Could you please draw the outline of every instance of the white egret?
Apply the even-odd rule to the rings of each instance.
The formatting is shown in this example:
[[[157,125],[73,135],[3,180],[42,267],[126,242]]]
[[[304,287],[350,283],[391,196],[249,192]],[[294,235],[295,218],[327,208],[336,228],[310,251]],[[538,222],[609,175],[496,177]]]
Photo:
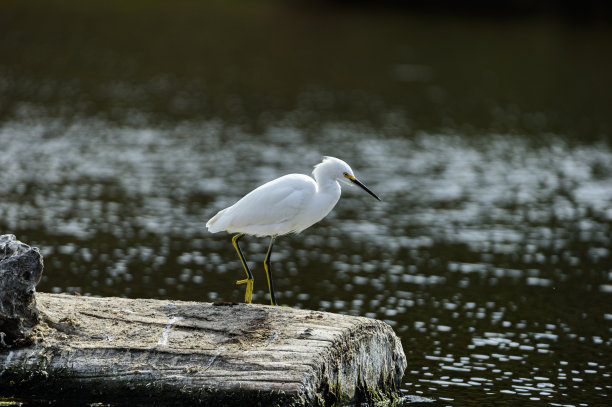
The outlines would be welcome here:
[[[357,179],[349,165],[342,160],[332,157],[324,157],[323,161],[315,166],[313,172],[314,179],[304,174],[288,174],[260,186],[249,193],[233,205],[220,211],[205,224],[211,233],[225,231],[233,234],[232,243],[238,254],[248,278],[236,282],[236,284],[246,284],[245,302],[251,303],[254,279],[238,243],[239,239],[246,234],[262,237],[267,236],[271,237],[264,263],[269,288],[271,304],[276,305],[270,262],[271,251],[276,237],[291,233],[298,233],[323,219],[333,208],[339,200],[341,193],[340,180],[348,185],[355,184],[377,199],[381,199]]]

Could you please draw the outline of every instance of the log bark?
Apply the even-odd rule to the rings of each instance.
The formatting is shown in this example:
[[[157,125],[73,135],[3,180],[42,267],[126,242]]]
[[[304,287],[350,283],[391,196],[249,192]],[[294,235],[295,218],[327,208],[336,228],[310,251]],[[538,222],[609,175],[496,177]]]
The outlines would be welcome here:
[[[0,350],[0,390],[5,394],[71,398],[93,401],[142,401],[156,404],[283,405],[328,405],[340,402],[374,400],[396,396],[406,364],[402,346],[390,326],[378,320],[321,312],[260,305],[228,303],[204,303],[142,299],[98,298],[38,293],[37,298],[42,322],[34,329],[38,342],[25,348]]]
[[[38,248],[31,247],[17,240],[13,234],[0,235],[0,349],[26,344],[29,340],[31,330],[38,322],[38,312],[36,308],[35,288],[41,278],[43,270],[43,259]]]

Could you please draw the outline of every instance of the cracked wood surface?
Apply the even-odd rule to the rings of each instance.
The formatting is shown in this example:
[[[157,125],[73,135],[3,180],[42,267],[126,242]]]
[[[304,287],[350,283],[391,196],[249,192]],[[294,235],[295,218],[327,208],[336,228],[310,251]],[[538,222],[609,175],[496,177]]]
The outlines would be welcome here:
[[[72,397],[101,400],[129,398],[152,399],[165,404],[222,402],[226,405],[262,402],[267,405],[315,405],[392,396],[399,386],[406,362],[400,341],[387,324],[373,319],[273,306],[229,303],[218,304],[144,299],[98,298],[38,293],[36,297],[43,322],[36,328],[37,344],[26,348],[0,351],[0,390],[19,394],[23,388],[31,393],[52,394],[59,388]]]

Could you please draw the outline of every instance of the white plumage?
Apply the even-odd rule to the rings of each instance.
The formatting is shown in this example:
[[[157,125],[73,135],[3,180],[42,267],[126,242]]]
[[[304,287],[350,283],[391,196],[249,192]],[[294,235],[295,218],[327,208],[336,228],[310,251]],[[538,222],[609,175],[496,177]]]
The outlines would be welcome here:
[[[264,236],[281,235],[293,232],[299,232],[320,219],[316,219],[311,223],[306,221],[308,209],[314,207],[322,195],[317,196],[317,184],[312,178],[299,174],[290,174],[269,182],[252,191],[233,205],[221,211],[207,223],[208,230],[213,233],[224,231],[231,233],[244,233],[257,236]],[[323,217],[328,213],[339,198],[339,193],[337,197]],[[331,201],[331,195],[326,201]]]
[[[275,304],[271,274],[269,270],[270,254],[275,237],[290,233],[298,233],[323,219],[333,208],[339,200],[341,193],[340,182],[357,185],[380,201],[377,196],[356,179],[350,166],[343,161],[333,157],[325,157],[321,163],[315,166],[313,173],[314,178],[301,174],[291,174],[283,176],[260,186],[249,193],[233,205],[220,211],[205,224],[211,234],[223,231],[237,234],[232,240],[240,257],[248,278],[237,283],[247,283],[247,292],[246,301],[250,302],[253,278],[238,244],[238,240],[245,234],[257,236],[268,236],[272,237],[264,265],[267,272],[272,304]]]

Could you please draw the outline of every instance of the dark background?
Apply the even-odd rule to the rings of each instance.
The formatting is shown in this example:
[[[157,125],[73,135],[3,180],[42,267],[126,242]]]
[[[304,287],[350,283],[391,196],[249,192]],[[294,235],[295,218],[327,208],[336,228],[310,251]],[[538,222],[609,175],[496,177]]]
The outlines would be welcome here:
[[[9,1],[0,4],[0,230],[43,250],[46,270],[39,291],[200,301],[242,301],[245,288],[233,284],[244,275],[227,234],[209,234],[203,225],[210,217],[260,184],[289,172],[309,173],[324,154],[347,160],[359,178],[383,199],[380,203],[356,189],[345,188],[339,204],[326,219],[297,236],[279,237],[272,259],[279,304],[377,318],[390,323],[401,338],[409,362],[402,388],[406,401],[441,405],[604,405],[610,397],[612,307],[612,148],[612,30],[607,2],[295,1],[87,1]],[[268,240],[245,237],[242,244],[255,275],[254,303],[269,303],[262,263]]]

